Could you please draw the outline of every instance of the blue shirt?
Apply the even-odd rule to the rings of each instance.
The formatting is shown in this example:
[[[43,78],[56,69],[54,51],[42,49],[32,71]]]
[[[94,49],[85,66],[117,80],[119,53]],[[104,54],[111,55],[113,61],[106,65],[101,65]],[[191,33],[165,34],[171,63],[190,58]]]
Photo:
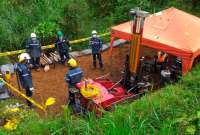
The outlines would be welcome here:
[[[92,50],[92,54],[96,54],[100,53],[100,52],[102,48],[102,41],[97,37],[93,37],[91,38],[89,43]]]
[[[16,72],[18,73],[21,86],[25,89],[28,88],[32,88],[33,86],[32,80],[32,76],[30,71],[26,64],[20,63],[16,63],[15,68]]]
[[[70,47],[69,40],[65,37],[63,37],[61,41],[58,37],[55,43],[55,47],[57,48],[59,52],[64,52],[68,51],[69,47]]]
[[[79,83],[81,80],[83,76],[83,72],[81,68],[73,68],[75,69],[70,69],[66,75],[65,77],[65,81],[68,83],[69,87],[69,88],[74,87],[75,87],[76,83]]]
[[[41,53],[41,45],[38,39],[32,40],[30,37],[30,40],[29,38],[26,46],[26,50],[28,54],[29,53],[31,57],[35,58],[40,57]]]

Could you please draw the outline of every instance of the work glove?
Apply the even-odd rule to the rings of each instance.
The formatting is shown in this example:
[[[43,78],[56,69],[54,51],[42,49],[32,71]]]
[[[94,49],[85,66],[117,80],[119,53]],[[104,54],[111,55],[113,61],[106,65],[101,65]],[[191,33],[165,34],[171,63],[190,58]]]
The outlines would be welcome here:
[[[34,90],[34,88],[32,86],[29,90],[33,92]]]
[[[33,65],[32,64],[28,64],[28,68],[31,68],[29,69],[33,68]]]

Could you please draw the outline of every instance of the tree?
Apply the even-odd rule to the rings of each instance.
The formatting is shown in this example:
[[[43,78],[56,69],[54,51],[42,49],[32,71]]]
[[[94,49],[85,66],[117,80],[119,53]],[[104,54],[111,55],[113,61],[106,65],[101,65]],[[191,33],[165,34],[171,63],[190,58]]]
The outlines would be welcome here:
[[[111,14],[111,12],[113,12],[118,2],[118,0],[86,0],[87,3],[91,10],[92,9],[94,12],[93,11],[94,15],[95,16],[104,17]]]

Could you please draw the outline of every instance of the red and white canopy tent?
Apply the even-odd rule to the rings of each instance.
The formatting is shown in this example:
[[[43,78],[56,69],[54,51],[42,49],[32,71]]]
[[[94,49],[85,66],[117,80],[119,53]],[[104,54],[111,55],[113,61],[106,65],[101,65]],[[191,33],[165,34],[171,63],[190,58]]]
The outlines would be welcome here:
[[[192,67],[193,62],[196,57],[200,55],[200,18],[197,17],[177,9],[172,7],[172,8],[167,9],[157,13],[151,15],[145,19],[143,35],[142,40],[142,45],[148,47],[158,50],[161,50],[169,54],[179,57],[183,58],[182,59],[183,66],[182,71],[183,74],[187,73]],[[127,22],[122,24],[112,27],[111,33],[110,50],[110,54],[112,54],[112,49],[113,43],[116,38],[124,39],[130,41],[132,40],[131,35],[132,37],[131,28],[131,23],[133,22]]]

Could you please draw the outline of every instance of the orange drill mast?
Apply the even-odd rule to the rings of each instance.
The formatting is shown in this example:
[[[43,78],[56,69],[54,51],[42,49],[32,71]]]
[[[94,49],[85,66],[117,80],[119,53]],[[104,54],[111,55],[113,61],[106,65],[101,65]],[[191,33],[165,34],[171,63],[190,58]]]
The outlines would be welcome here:
[[[138,75],[138,69],[140,54],[140,47],[143,33],[143,29],[145,17],[149,16],[148,15],[148,12],[143,11],[138,8],[135,8],[130,11],[131,16],[133,17],[131,29],[132,31],[132,40],[130,48],[129,56],[127,56],[126,70],[125,75],[124,83],[126,86],[132,84],[136,82],[137,81],[135,80],[140,81],[136,79]],[[128,83],[130,84],[127,84]]]

